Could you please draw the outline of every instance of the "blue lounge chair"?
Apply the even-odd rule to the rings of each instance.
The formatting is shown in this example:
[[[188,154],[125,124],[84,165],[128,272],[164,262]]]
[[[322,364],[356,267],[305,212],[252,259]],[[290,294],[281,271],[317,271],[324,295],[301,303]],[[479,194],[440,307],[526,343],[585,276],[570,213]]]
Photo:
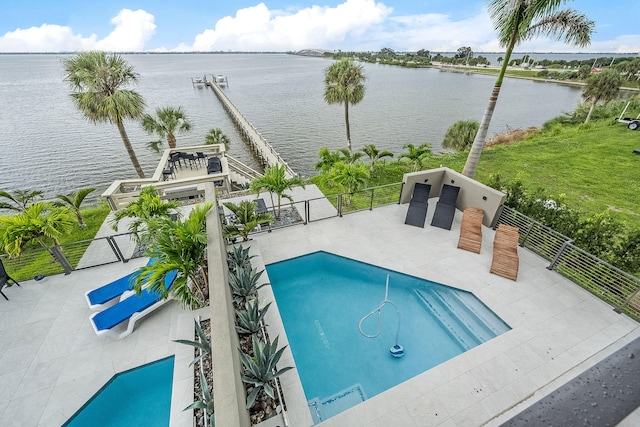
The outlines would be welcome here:
[[[103,309],[108,302],[112,301],[121,296],[125,292],[133,289],[133,284],[139,274],[139,269],[133,272],[107,284],[95,289],[86,292],[85,297],[91,310],[96,311]],[[148,266],[152,264],[156,261],[151,258],[146,265]]]
[[[131,334],[137,321],[169,301],[171,298],[163,299],[162,296],[154,292],[148,288],[144,288],[139,296],[133,292],[123,295],[123,298],[118,303],[103,310],[92,314],[90,320],[95,332],[99,335],[106,334],[119,339]],[[177,276],[177,270],[173,270],[165,276],[165,287],[169,292]]]
[[[442,228],[450,231],[455,216],[457,199],[460,191],[460,187],[444,184],[440,192],[439,200],[436,204],[436,208],[432,219],[431,226]]]
[[[417,183],[414,186],[412,197],[408,209],[405,220],[405,224],[416,226],[424,228],[427,212],[429,195],[431,187],[429,184]]]

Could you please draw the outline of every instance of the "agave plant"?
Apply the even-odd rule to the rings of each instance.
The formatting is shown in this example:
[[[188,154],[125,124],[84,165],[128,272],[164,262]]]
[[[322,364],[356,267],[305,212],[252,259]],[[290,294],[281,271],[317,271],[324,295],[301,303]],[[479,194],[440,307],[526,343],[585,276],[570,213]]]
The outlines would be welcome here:
[[[274,391],[269,383],[277,378],[287,371],[294,368],[288,366],[277,371],[276,366],[281,357],[286,345],[277,351],[278,340],[277,336],[271,344],[258,339],[253,339],[253,357],[241,351],[240,352],[240,358],[246,370],[247,375],[242,375],[242,381],[249,384],[253,384],[254,388],[247,398],[247,409],[252,407],[260,390],[263,389],[269,397],[274,398]]]
[[[214,401],[212,396],[207,382],[205,377],[201,372],[200,377],[202,393],[202,396],[201,400],[196,401],[186,407],[183,411],[194,409],[203,409],[206,413],[205,421],[208,417],[208,426],[215,427],[214,412]]]
[[[250,248],[246,248],[241,245],[232,248],[232,251],[229,251],[227,255],[227,261],[230,271],[236,271],[240,268],[251,267],[251,259],[255,257],[255,255],[249,255]]]
[[[237,301],[243,304],[262,287],[267,285],[267,282],[258,286],[258,280],[265,270],[257,271],[256,269],[242,268],[234,272],[229,272],[229,283],[236,300]]]
[[[198,349],[200,349],[199,356],[195,357],[189,366],[193,365],[203,358],[206,355],[211,355],[211,344],[206,335],[203,331],[198,320],[194,318],[195,329],[199,339],[198,341],[188,340],[174,340],[174,342],[192,346]]]
[[[236,331],[240,334],[249,334],[253,335],[258,333],[262,326],[262,321],[271,303],[267,304],[261,309],[257,298],[250,301],[245,304],[246,310],[241,310],[236,312],[237,316],[237,320]]]

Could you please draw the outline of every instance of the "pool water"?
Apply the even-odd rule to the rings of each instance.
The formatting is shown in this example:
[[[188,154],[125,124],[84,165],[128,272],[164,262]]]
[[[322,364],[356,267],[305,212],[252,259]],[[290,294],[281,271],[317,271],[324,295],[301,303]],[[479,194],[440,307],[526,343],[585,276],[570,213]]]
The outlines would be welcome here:
[[[471,293],[401,273],[320,251],[269,265],[266,268],[314,422],[324,420],[419,374],[507,331],[511,328]],[[359,323],[364,316],[376,310],[385,297],[387,274],[389,278],[388,298],[398,308],[400,320],[399,330],[396,309],[389,303],[381,308],[380,327],[376,313],[360,324],[365,335],[379,335],[374,338],[366,338],[359,330]],[[396,342],[398,332],[398,344],[404,348],[404,356],[400,358],[392,357],[390,349]]]
[[[170,411],[173,379],[174,355],[115,375],[65,423],[62,427],[87,427],[91,426],[111,427],[130,427],[139,426],[168,427],[170,422]]]

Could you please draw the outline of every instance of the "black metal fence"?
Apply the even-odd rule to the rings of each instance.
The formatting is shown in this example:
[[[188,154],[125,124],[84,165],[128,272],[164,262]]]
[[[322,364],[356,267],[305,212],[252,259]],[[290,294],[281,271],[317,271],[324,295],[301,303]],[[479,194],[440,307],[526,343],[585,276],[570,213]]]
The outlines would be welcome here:
[[[640,320],[640,278],[631,275],[573,245],[573,240],[538,222],[510,208],[505,206],[498,220],[498,224],[502,223],[518,227],[520,231],[520,246],[528,249],[550,262],[547,268],[555,271],[612,305],[617,311],[626,313],[637,320]]]

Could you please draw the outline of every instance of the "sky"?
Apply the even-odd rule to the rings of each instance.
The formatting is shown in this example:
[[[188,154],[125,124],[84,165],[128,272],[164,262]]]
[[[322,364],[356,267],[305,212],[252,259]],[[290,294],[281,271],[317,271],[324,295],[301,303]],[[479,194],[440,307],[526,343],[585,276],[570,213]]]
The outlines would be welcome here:
[[[115,52],[168,52],[245,51],[274,52],[295,51],[308,48],[349,51],[378,51],[384,47],[400,52],[413,52],[424,49],[434,52],[451,52],[468,45],[475,52],[502,52],[487,12],[487,0],[262,0],[221,1],[217,0],[61,0],[3,0],[0,15],[0,52],[62,52],[96,50]],[[579,48],[548,39],[538,38],[517,46],[515,52],[547,52],[640,53],[640,26],[638,22],[640,0],[574,0],[563,5],[584,12],[596,25],[589,47]]]

